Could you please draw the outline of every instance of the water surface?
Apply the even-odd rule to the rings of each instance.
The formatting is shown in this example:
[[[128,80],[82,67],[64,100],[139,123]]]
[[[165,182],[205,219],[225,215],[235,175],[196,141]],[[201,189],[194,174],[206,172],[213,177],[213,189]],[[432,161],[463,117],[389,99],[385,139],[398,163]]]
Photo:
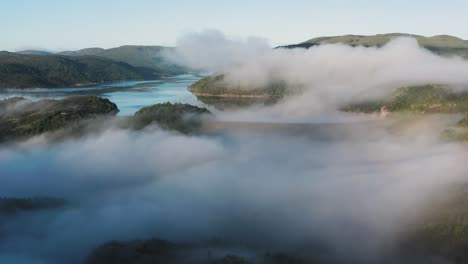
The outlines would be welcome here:
[[[107,98],[116,103],[120,111],[118,115],[131,115],[143,107],[159,103],[170,102],[174,103],[178,102],[196,105],[202,105],[202,103],[186,88],[201,78],[203,76],[191,74],[185,74],[158,80],[144,81],[129,81],[119,82],[90,87],[68,88],[38,89],[21,89],[23,90],[14,89],[0,92],[0,99],[17,96],[26,97],[35,100],[47,98],[54,98],[59,99],[67,96],[78,95],[95,95]]]

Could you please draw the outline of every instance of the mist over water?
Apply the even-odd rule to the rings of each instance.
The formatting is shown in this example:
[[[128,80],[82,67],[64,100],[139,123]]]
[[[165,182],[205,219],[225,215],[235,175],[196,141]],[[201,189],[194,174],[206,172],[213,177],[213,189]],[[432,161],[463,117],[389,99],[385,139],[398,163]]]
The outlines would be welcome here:
[[[103,132],[52,144],[43,135],[18,144],[0,147],[0,195],[11,197],[51,196],[65,198],[69,203],[66,208],[23,213],[0,219],[0,259],[18,263],[80,263],[93,248],[110,240],[129,240],[156,237],[173,241],[202,241],[219,238],[256,255],[278,251],[299,255],[319,257],[326,263],[383,263],[396,253],[401,234],[415,222],[430,198],[454,184],[465,183],[467,179],[466,145],[441,141],[439,136],[446,124],[454,121],[445,117],[434,117],[402,125],[397,120],[337,113],[336,106],[345,100],[369,91],[376,94],[385,94],[398,86],[438,82],[464,86],[467,82],[467,63],[457,58],[441,58],[422,49],[411,39],[396,40],[381,49],[330,45],[304,50],[271,50],[262,40],[232,41],[217,33],[195,34],[182,39],[178,53],[169,55],[192,67],[215,72],[227,72],[231,81],[258,85],[274,76],[292,83],[301,83],[307,88],[303,95],[288,98],[274,106],[258,106],[233,112],[215,112],[215,122],[238,122],[235,129],[228,126],[195,135],[182,135],[153,127],[137,132],[110,127]]]
[[[71,204],[65,209],[19,214],[1,221],[0,255],[23,256],[47,263],[61,263],[72,260],[80,261],[93,247],[110,240],[126,240],[156,237],[177,241],[204,241],[217,237],[241,246],[252,248],[261,255],[265,251],[281,250],[302,254],[313,254],[315,245],[328,248],[321,253],[325,259],[343,258],[367,261],[378,259],[392,249],[392,245],[428,197],[448,186],[465,180],[466,149],[462,146],[448,143],[435,143],[431,140],[392,135],[382,126],[379,137],[363,141],[336,139],[319,140],[307,133],[302,136],[262,132],[232,133],[221,136],[185,136],[164,132],[156,128],[141,132],[110,129],[102,134],[51,145],[37,138],[14,148],[1,148],[0,153],[0,194],[13,197],[48,196],[63,197]],[[343,124],[339,129],[351,134],[357,131]]]

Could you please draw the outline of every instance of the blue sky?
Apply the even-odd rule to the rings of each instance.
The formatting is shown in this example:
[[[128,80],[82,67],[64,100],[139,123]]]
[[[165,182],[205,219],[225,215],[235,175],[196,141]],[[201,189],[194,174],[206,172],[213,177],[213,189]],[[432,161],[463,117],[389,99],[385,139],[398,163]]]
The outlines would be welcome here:
[[[61,50],[76,49],[88,47],[101,47],[108,48],[127,44],[148,45],[175,45],[177,38],[185,33],[207,29],[218,29],[229,35],[237,37],[256,36],[267,38],[272,45],[296,43],[317,36],[347,34],[369,34],[395,32],[403,32],[425,35],[448,34],[468,39],[468,1],[462,0],[433,1],[405,0],[354,0],[350,1],[330,0],[268,0],[239,0],[233,1],[211,0],[151,0],[0,0],[0,50],[38,49]]]

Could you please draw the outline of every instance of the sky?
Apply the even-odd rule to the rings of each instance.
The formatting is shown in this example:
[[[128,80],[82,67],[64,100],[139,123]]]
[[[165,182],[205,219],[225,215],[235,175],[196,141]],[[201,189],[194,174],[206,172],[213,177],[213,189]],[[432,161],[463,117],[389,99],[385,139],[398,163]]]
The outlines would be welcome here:
[[[351,1],[339,0],[241,0],[231,1],[209,0],[135,0],[131,1],[121,0],[0,0],[0,50],[16,51],[26,49],[37,49],[57,51],[94,47],[107,48],[130,44],[139,45],[158,45],[175,46],[178,38],[190,32],[196,32],[206,29],[216,29],[236,38],[255,36],[267,39],[272,46],[296,43],[318,36],[349,34],[368,34],[400,32],[428,35],[448,34],[468,39],[466,28],[468,24],[468,0],[429,0],[421,1],[395,0],[391,1],[375,0],[355,0]]]

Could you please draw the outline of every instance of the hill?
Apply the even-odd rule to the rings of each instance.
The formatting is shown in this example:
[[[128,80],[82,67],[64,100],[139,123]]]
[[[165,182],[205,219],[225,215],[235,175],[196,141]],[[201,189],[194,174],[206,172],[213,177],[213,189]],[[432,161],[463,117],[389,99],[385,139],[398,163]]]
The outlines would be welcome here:
[[[421,86],[402,87],[398,89],[391,95],[385,98],[377,100],[367,100],[349,104],[341,108],[342,111],[369,113],[381,112],[383,110],[390,112],[410,112],[423,114],[432,113],[468,113],[468,92],[459,92],[453,91],[450,87],[443,85],[425,85]]]
[[[141,67],[150,68],[157,71],[162,75],[166,76],[180,74],[188,71],[183,67],[172,64],[164,59],[164,53],[173,49],[174,48],[159,46],[139,46],[129,45],[109,49],[93,48],[89,48],[76,51],[67,51],[58,53],[58,55],[75,56],[81,56],[92,55],[118,61],[124,62],[136,67]]]
[[[266,85],[259,87],[244,87],[239,85],[235,85],[231,84],[225,80],[225,76],[222,74],[210,76],[203,78],[195,83],[188,88],[197,95],[202,96],[211,96],[238,97],[281,97],[285,95],[288,91],[286,89],[286,83],[282,81],[272,81]]]
[[[68,51],[58,52],[57,55],[74,56],[82,56],[91,55],[95,55],[103,51],[105,51],[105,49],[99,48],[87,48],[83,49],[75,51]]]
[[[346,35],[340,36],[318,37],[296,44],[278,47],[281,48],[306,48],[326,44],[335,44],[339,43],[352,46],[377,47],[381,47],[393,39],[399,37],[412,37],[416,39],[421,46],[435,53],[448,56],[453,55],[457,55],[468,58],[468,41],[453,36],[445,35],[440,35],[429,37],[418,35],[402,33],[392,33],[388,34],[381,34],[365,36],[363,35]]]
[[[124,80],[133,80],[156,79],[164,75],[159,71],[148,68],[136,67],[123,62],[116,61],[105,58],[92,56],[84,56],[74,57],[55,55],[41,56],[43,55],[23,55],[15,53],[5,52],[0,52],[0,88],[44,88],[67,87],[89,85]]]
[[[468,92],[464,91],[455,91],[448,86],[442,85],[424,85],[422,86],[403,87],[398,89],[391,95],[381,99],[360,101],[343,106],[339,109],[346,112],[371,113],[379,113],[383,114],[388,112],[399,113],[434,114],[462,114],[466,115],[468,112]],[[443,135],[446,139],[461,141],[468,141],[468,117],[465,117],[456,124],[446,129]]]
[[[96,133],[112,127],[123,129],[140,130],[152,125],[156,125],[161,128],[187,134],[197,132],[203,120],[211,116],[211,112],[206,109],[187,104],[169,103],[158,104],[142,108],[132,116],[126,117],[116,117],[115,114],[119,111],[116,105],[107,99],[93,96],[73,96],[58,100],[45,99],[37,101],[33,101],[20,97],[16,97],[0,100],[0,144],[5,142],[26,139],[33,136],[52,132],[47,139],[53,140],[85,135],[89,133]]]
[[[285,96],[301,93],[302,89],[301,85],[289,85],[285,82],[281,80],[272,80],[268,83],[259,87],[247,87],[239,85],[234,85],[226,81],[224,73],[205,77],[201,79],[190,86],[189,90],[196,95],[199,100],[208,105],[212,105],[221,110],[226,109],[243,107],[258,104],[271,104],[276,102]]]
[[[468,187],[465,183],[460,183],[447,188],[439,194],[433,196],[426,201],[426,205],[417,221],[409,226],[409,230],[404,241],[400,245],[402,251],[408,255],[416,255],[437,257],[444,261],[441,263],[466,263],[468,256],[467,252],[468,246]]]
[[[453,36],[443,35],[428,37],[417,35],[401,33],[393,33],[389,34],[381,34],[369,36],[355,35],[351,35],[324,37],[320,37],[311,39],[298,44],[276,47],[279,48],[307,48],[327,44],[334,44],[339,43],[351,46],[376,47],[381,47],[393,39],[399,37],[415,37],[421,46],[437,54],[445,56],[457,55],[468,59],[468,41]],[[280,80],[273,81],[268,85],[261,87],[244,87],[234,86],[225,81],[224,74],[217,74],[219,75],[209,76],[192,85],[190,89],[201,101],[213,101],[206,98],[215,98],[214,101],[220,101],[216,97],[223,97],[223,102],[228,98],[237,97],[237,100],[247,97],[280,98],[287,95],[292,90],[288,86],[286,90],[286,84]],[[300,87],[294,87],[293,94],[301,91]]]
[[[109,100],[92,96],[79,96],[77,97],[71,97],[61,100],[42,100],[35,102],[22,98],[13,98],[0,101],[0,142],[23,138],[48,132],[67,128],[84,120],[91,119],[101,116],[109,115],[113,115],[118,112],[117,106]]]
[[[52,55],[53,53],[48,51],[36,50],[21,50],[23,51],[18,51],[15,53],[26,55],[41,55],[45,56],[48,55]]]
[[[187,134],[195,131],[201,126],[201,117],[212,114],[207,109],[187,104],[175,103],[177,104],[167,103],[163,103],[145,107],[135,113],[131,120],[133,129],[141,129],[152,124],[156,124],[163,129],[174,130]]]

